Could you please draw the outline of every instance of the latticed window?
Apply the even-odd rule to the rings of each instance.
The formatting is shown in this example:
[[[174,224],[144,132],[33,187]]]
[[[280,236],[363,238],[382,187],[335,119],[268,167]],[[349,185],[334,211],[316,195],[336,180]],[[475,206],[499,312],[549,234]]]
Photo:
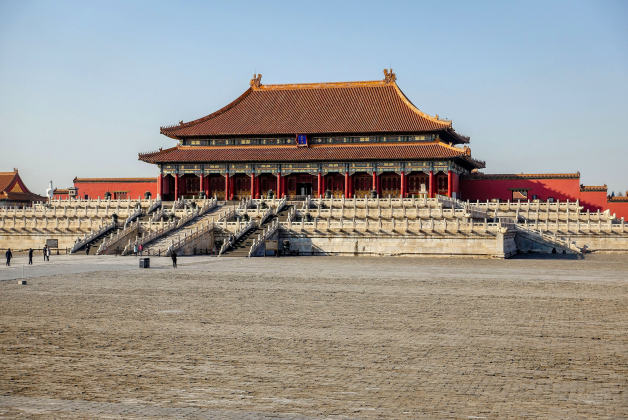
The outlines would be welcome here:
[[[186,191],[190,193],[193,192],[199,192],[200,188],[200,179],[196,176],[192,177],[190,177],[186,178]]]
[[[236,181],[236,190],[239,191],[250,190],[250,179],[246,178],[237,178]]]
[[[224,178],[220,177],[221,178],[215,177],[211,179],[210,184],[212,192],[213,191],[224,191],[225,183]]]

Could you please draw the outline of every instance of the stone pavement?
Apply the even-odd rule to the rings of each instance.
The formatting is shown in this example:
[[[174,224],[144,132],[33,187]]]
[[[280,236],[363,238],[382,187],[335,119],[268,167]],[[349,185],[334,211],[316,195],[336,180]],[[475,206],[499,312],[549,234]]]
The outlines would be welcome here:
[[[26,253],[21,252],[14,254],[10,267],[5,267],[3,258],[3,264],[0,268],[0,281],[21,279],[23,274],[25,279],[39,277],[93,272],[106,271],[119,271],[138,270],[139,262],[137,257],[124,257],[108,255],[85,255],[84,252],[67,255],[50,255],[50,261],[43,261],[43,256],[39,254],[34,254],[32,267],[28,265],[28,258]],[[158,269],[172,268],[170,258],[160,257],[151,257],[151,269]]]
[[[246,412],[230,410],[210,410],[193,407],[167,407],[148,404],[142,402],[130,401],[123,403],[66,400],[7,396],[0,396],[0,418],[25,414],[35,417],[44,416],[53,416],[58,419],[67,416],[83,416],[87,418],[161,419],[166,418],[184,418],[218,420],[234,419],[251,420],[309,420],[320,419],[320,417],[311,417],[292,414],[281,414]],[[327,417],[331,419],[341,417]]]
[[[120,257],[90,262],[87,257],[67,256],[97,268],[115,266],[115,271],[96,271],[30,278],[26,287],[11,281],[0,281],[0,417],[45,418],[243,418],[389,418],[393,419],[480,418],[609,419],[628,418],[628,261],[624,256],[592,255],[581,261],[537,255],[507,260],[469,260],[393,258],[328,258],[320,257],[237,259],[202,257],[181,258],[181,269],[166,269],[169,260],[156,261],[164,268],[139,270],[133,257],[119,266]]]

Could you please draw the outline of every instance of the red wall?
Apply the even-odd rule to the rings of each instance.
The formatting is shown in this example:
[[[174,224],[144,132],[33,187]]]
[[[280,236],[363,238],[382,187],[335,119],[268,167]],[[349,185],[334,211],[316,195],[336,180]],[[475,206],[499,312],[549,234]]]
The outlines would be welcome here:
[[[512,200],[512,189],[528,189],[528,196],[531,201],[535,194],[540,200],[545,201],[550,197],[562,201],[574,201],[579,200],[580,205],[586,210],[593,212],[610,209],[611,214],[615,213],[617,218],[623,217],[628,221],[628,202],[608,202],[606,191],[589,192],[580,190],[580,178],[559,179],[555,178],[543,179],[477,179],[473,180],[461,178],[460,181],[461,199],[473,201],[477,200],[484,201],[494,199],[500,199],[504,201]]]
[[[599,210],[602,211],[609,209],[611,214],[616,214],[616,218],[623,218],[628,222],[628,202],[608,202],[606,191],[600,191],[588,192],[584,191],[580,193],[580,203],[585,209],[589,209],[591,211],[595,211]]]
[[[606,204],[606,208],[610,209],[610,213],[612,214],[616,214],[617,219],[618,218],[622,218],[623,217],[625,221],[628,221],[628,202],[610,202]]]
[[[64,200],[69,198],[69,194],[67,193],[62,194],[58,192],[55,192],[53,196],[55,199],[59,198]]]
[[[573,202],[579,198],[580,190],[578,178],[570,178],[566,179],[480,179],[476,180],[462,179],[460,181],[461,196],[463,200],[477,200],[484,201],[494,199],[500,199],[504,201],[512,200],[512,189],[528,189],[528,196],[531,200],[533,195],[537,195],[539,199],[545,201],[548,197],[552,197],[556,200],[565,201],[568,199]]]
[[[105,182],[87,182],[75,181],[74,185],[78,190],[77,195],[83,198],[87,195],[90,198],[95,199],[99,197],[104,200],[106,191],[111,192],[113,199],[115,191],[128,191],[128,198],[136,200],[140,195],[143,200],[145,191],[151,192],[153,198],[157,198],[157,178],[147,181],[129,181],[112,179]]]

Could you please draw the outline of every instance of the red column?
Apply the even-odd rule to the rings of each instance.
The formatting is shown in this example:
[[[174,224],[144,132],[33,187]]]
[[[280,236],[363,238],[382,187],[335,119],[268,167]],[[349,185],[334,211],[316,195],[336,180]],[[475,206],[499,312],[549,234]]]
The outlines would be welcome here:
[[[373,171],[372,182],[371,190],[377,190],[377,175],[376,171]]]
[[[175,200],[176,202],[179,198],[179,173],[175,174]]]
[[[261,191],[261,179],[258,175],[255,180],[256,183],[255,188],[256,195],[255,196],[256,199],[259,199],[262,194],[263,196],[263,191]]]
[[[452,197],[452,192],[453,188],[452,183],[453,179],[452,178],[452,171],[448,171],[448,191],[447,195],[448,197]]]
[[[345,198],[348,198],[349,192],[349,177],[348,172],[345,172],[345,179],[344,194]]]
[[[202,191],[204,191],[204,175],[202,174],[200,174],[200,181],[199,192]]]
[[[377,174],[376,177],[376,187],[377,193],[380,197],[381,195],[381,174]]]
[[[209,184],[209,178],[208,176],[204,176],[204,183],[203,188],[205,192],[206,196],[207,197],[209,198],[210,197]]]
[[[227,173],[225,173],[225,200],[228,200],[229,198],[229,189],[230,181],[229,174]]]
[[[254,173],[251,173],[251,190],[250,195],[252,199],[255,198],[255,180],[256,178]]]
[[[350,196],[352,199],[355,195],[354,180],[354,175],[350,175],[349,179],[350,189]]]
[[[323,185],[322,176],[321,172],[318,172],[317,183],[318,181],[318,194],[319,198],[323,198],[324,197],[324,193],[323,189],[324,189]]]
[[[434,174],[432,170],[430,170],[429,175],[429,198],[434,198]]]
[[[160,173],[157,180],[158,181],[157,190],[157,195],[161,197],[163,197],[163,175]]]
[[[231,177],[230,175],[229,179],[230,183],[229,192],[230,192],[229,196],[230,200],[232,200],[234,199],[235,189],[235,177]]]
[[[406,176],[404,171],[402,171],[401,174],[401,186],[400,191],[402,200],[404,197],[405,199],[406,181]]]
[[[277,198],[281,198],[282,190],[282,179],[280,171],[279,173],[278,171],[276,176],[277,178],[277,187],[276,196]]]

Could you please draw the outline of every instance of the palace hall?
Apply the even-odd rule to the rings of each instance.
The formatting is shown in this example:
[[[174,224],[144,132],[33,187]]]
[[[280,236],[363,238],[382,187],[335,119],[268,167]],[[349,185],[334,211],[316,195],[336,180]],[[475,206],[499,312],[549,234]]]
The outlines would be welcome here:
[[[392,70],[384,70],[384,79],[375,81],[263,85],[260,75],[255,75],[246,91],[231,103],[218,111],[196,120],[161,128],[161,133],[179,142],[175,147],[139,155],[140,160],[158,165],[157,193],[165,200],[176,200],[182,197],[203,195],[236,201],[246,197],[258,198],[271,192],[273,196],[297,199],[307,196],[363,197],[375,190],[380,197],[409,197],[423,190],[432,198],[437,194],[460,198],[460,178],[484,167],[485,163],[472,157],[468,137],[455,132],[451,121],[428,115],[418,109],[402,92]]]

